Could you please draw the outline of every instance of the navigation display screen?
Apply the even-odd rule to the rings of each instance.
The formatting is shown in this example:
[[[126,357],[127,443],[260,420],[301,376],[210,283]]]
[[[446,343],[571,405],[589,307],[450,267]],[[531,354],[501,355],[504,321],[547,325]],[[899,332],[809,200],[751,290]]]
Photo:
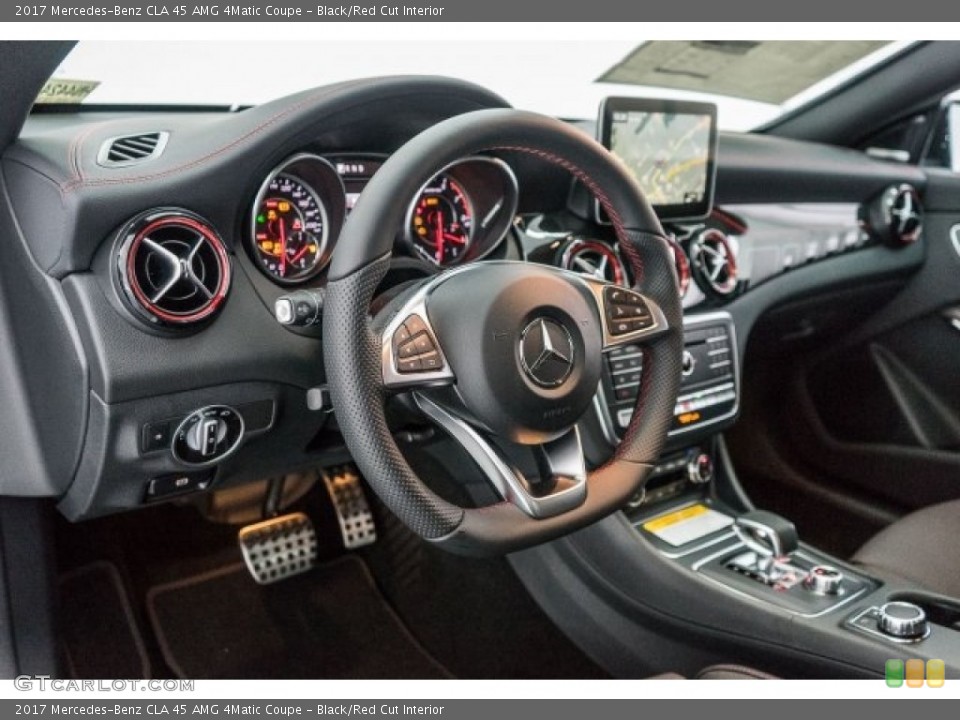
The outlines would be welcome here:
[[[708,215],[712,206],[717,136],[716,131],[716,106],[708,103],[630,98],[607,98],[600,107],[599,130],[601,143],[622,160],[636,178],[645,196],[661,219],[698,219]]]

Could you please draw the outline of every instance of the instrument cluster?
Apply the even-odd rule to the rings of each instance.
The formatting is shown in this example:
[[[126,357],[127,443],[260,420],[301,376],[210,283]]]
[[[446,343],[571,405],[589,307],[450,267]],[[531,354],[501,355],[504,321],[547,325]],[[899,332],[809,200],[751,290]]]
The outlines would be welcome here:
[[[380,155],[348,155],[328,157],[302,152],[287,159],[266,176],[252,204],[247,247],[259,270],[280,286],[304,284],[320,275],[329,263],[341,229],[369,181],[387,159]],[[477,156],[455,161],[423,185],[409,204],[403,226],[396,229],[398,254],[405,254],[433,266],[444,268],[483,258],[499,246],[514,222],[519,194],[517,180],[510,166],[495,157]]]

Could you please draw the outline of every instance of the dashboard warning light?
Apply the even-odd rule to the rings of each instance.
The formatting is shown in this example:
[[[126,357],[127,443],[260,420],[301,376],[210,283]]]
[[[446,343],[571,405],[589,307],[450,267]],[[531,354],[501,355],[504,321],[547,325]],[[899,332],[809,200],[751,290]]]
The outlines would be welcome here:
[[[687,425],[697,421],[701,418],[701,414],[698,412],[688,412],[682,414],[677,417],[678,422],[682,425]]]
[[[285,201],[280,201],[278,204],[278,210],[283,213],[289,212],[291,206],[289,202]]]

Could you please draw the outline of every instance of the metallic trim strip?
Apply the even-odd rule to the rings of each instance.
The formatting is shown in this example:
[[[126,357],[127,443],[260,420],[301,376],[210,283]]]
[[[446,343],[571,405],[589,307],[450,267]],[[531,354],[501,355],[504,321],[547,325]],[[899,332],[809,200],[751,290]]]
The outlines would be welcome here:
[[[901,645],[910,645],[919,643],[931,636],[932,630],[929,624],[926,633],[920,637],[912,638],[900,638],[883,633],[880,629],[875,630],[861,626],[856,624],[857,620],[874,611],[879,612],[880,608],[876,606],[871,606],[858,613],[853,617],[845,621],[845,626],[852,630],[893,643]]]
[[[414,400],[421,410],[455,439],[460,446],[472,457],[501,497],[519,507],[524,513],[534,518],[545,518],[559,515],[582,505],[587,496],[587,475],[579,432],[576,426],[567,434],[556,440],[541,446],[555,475],[564,477],[571,482],[570,486],[558,492],[540,497],[533,496],[525,489],[522,475],[508,464],[487,440],[467,422],[430,399],[418,393],[414,393]]]

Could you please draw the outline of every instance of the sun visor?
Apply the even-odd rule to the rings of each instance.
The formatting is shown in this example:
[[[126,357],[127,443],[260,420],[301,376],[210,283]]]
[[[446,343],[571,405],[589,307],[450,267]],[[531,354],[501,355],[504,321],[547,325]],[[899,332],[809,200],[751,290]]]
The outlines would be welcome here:
[[[598,82],[669,88],[724,95],[778,105],[889,44],[883,41],[654,41],[642,44],[599,78]]]

